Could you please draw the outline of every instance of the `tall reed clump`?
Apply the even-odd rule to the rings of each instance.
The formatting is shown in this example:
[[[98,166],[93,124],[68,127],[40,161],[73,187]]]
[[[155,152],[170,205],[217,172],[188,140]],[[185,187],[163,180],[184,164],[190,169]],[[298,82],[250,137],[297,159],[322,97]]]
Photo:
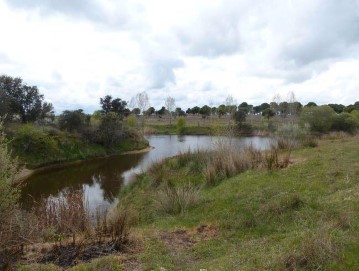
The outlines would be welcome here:
[[[280,154],[280,150],[274,143],[269,150],[263,151],[258,150],[251,146],[240,149],[233,147],[224,145],[219,149],[212,152],[208,152],[203,162],[203,167],[202,172],[206,182],[209,185],[214,185],[223,179],[231,177],[250,169],[264,168],[271,171],[277,168],[284,168],[288,166],[290,162],[291,151],[287,150],[283,153]]]
[[[190,182],[185,185],[177,187],[167,184],[158,190],[155,200],[158,209],[163,212],[170,214],[181,214],[188,210],[191,207],[197,204],[199,200],[199,196],[200,188],[191,184]]]
[[[203,172],[204,177],[207,184],[212,185],[216,184],[220,180],[234,176],[249,169],[253,169],[258,168],[263,164],[263,156],[261,152],[257,150],[252,146],[247,147],[243,149],[238,149],[234,147],[227,146],[223,146],[215,151],[208,153],[206,160],[204,163]]]
[[[91,229],[90,224],[90,215],[87,201],[85,199],[83,190],[68,190],[63,193],[61,197],[57,199],[49,198],[42,200],[35,210],[35,213],[39,221],[39,230],[54,229],[58,236],[59,241],[61,242],[62,237],[68,236],[72,236],[73,245],[76,243],[76,235],[80,233],[89,233]]]
[[[48,232],[49,229],[53,230],[52,239],[61,246],[63,240],[71,237],[73,245],[76,245],[76,241],[86,237],[89,241],[93,237],[99,242],[103,242],[109,238],[113,244],[115,249],[120,249],[121,246],[128,241],[129,232],[128,217],[128,210],[119,207],[115,207],[110,210],[98,208],[94,215],[91,214],[88,203],[83,190],[69,190],[63,193],[59,199],[46,199],[41,201],[35,208],[34,212],[38,219],[38,227],[41,232]]]

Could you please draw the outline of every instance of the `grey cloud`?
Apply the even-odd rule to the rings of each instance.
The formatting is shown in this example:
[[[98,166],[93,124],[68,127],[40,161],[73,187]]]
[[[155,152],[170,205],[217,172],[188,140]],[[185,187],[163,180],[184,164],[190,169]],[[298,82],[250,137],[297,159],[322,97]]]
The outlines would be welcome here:
[[[184,47],[187,54],[193,56],[201,56],[211,58],[226,55],[231,55],[237,53],[242,49],[241,30],[241,22],[242,18],[241,14],[242,8],[247,10],[247,1],[243,1],[239,3],[235,1],[224,1],[219,8],[207,9],[202,10],[197,18],[190,22],[190,24],[185,27],[180,27],[176,29],[176,34]]]
[[[149,61],[149,65],[148,69],[149,73],[149,77],[151,78],[151,84],[150,88],[154,89],[158,89],[163,88],[169,83],[177,84],[176,83],[176,77],[174,71],[175,68],[178,68],[183,67],[184,63],[179,59],[175,59],[167,58],[169,59],[164,58],[166,59],[154,59],[153,61]]]
[[[141,16],[134,16],[141,12],[141,8],[138,6],[128,2],[127,1],[113,2],[111,8],[107,8],[98,0],[73,0],[69,1],[57,0],[5,0],[8,4],[10,6],[14,8],[38,10],[42,16],[46,16],[54,14],[61,14],[76,19],[86,19],[90,21],[106,25],[106,26],[119,28],[121,29],[128,28],[130,24],[137,20]]]
[[[303,20],[301,25],[296,26],[298,33],[304,26],[307,34],[297,42],[293,44],[289,44],[282,53],[287,61],[293,60],[296,67],[308,64],[315,61],[333,58],[341,58],[350,57],[348,48],[354,44],[359,43],[359,2],[350,0],[344,1],[326,0],[317,5],[316,9]]]

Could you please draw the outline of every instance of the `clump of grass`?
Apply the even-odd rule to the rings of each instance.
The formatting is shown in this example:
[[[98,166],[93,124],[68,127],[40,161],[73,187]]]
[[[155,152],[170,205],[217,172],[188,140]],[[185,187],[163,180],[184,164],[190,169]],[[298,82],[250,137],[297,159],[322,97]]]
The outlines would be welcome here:
[[[273,196],[270,200],[264,203],[258,211],[258,214],[271,217],[279,215],[284,213],[288,211],[292,211],[300,209],[304,204],[304,202],[300,196],[299,194],[294,192],[295,193],[286,193]]]
[[[199,196],[200,188],[189,183],[182,186],[177,187],[171,186],[167,184],[157,191],[155,200],[158,210],[165,213],[172,214],[178,214],[183,213],[193,206],[199,202]]]
[[[325,268],[330,263],[339,259],[339,245],[335,241],[331,234],[324,228],[323,230],[313,234],[308,234],[301,242],[298,248],[292,252],[288,253],[284,258],[284,262],[286,270],[329,270]]]
[[[122,208],[119,206],[116,207],[111,209],[108,213],[106,218],[108,227],[108,232],[110,233],[113,244],[114,242],[115,249],[120,250],[124,244],[126,244],[129,240],[130,229],[129,226],[129,209],[127,208]]]
[[[251,149],[239,150],[232,149],[226,148],[227,149],[218,150],[207,154],[206,162],[204,162],[203,175],[207,184],[212,185],[225,178],[228,178],[236,175],[250,168],[255,165],[256,154],[248,155],[251,151]]]

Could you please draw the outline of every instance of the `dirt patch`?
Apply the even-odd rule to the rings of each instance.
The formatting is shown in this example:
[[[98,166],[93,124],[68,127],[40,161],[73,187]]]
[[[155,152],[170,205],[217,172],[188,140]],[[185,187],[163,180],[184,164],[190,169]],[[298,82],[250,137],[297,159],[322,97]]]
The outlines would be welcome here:
[[[196,242],[191,237],[186,230],[177,230],[173,232],[161,232],[160,235],[160,239],[168,246],[172,248],[189,248],[193,246]]]
[[[212,225],[209,225],[203,224],[199,226],[198,226],[196,230],[197,231],[195,235],[195,236],[201,240],[208,240],[213,238],[217,236],[218,234],[218,228]]]
[[[213,238],[218,235],[218,229],[212,225],[202,224],[197,227],[193,229],[181,229],[171,232],[160,232],[159,235],[160,239],[169,247],[173,250],[174,249],[186,249],[190,248],[197,243],[204,240],[209,240]]]

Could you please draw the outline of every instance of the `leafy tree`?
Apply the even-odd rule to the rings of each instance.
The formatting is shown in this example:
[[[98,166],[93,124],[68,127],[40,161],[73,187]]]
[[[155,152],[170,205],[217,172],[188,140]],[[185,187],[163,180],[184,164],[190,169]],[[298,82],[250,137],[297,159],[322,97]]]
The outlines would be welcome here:
[[[82,109],[77,109],[79,110],[72,110],[74,111],[67,110],[63,111],[63,112],[59,117],[59,125],[60,129],[63,129],[71,132],[72,131],[79,131],[84,127],[89,125],[91,116],[84,113]]]
[[[124,116],[126,111],[127,102],[122,100],[119,98],[113,99],[112,96],[108,95],[107,94],[104,98],[100,98],[100,103],[102,108],[102,112],[106,114],[112,112],[117,113],[122,119]]]
[[[304,106],[309,107],[314,107],[318,105],[314,102],[309,102]]]
[[[259,114],[261,111],[261,106],[259,105],[260,106],[255,106],[254,105],[253,110],[255,114]]]
[[[180,107],[177,107],[175,110],[176,115],[179,116],[185,116],[186,114],[185,110],[184,112]]]
[[[218,111],[217,107],[212,107],[211,109],[211,113],[212,115],[216,115]]]
[[[134,114],[138,116],[139,114],[140,116],[141,110],[140,108],[139,108],[134,108],[131,112]]]
[[[166,113],[166,108],[164,106],[159,110],[157,111],[157,115],[158,114],[160,118]]]
[[[297,102],[290,103],[289,105],[291,114],[296,115],[300,114],[301,110],[302,110],[303,106],[301,103],[296,101]]]
[[[200,112],[200,107],[196,106],[191,109],[191,113],[195,115],[195,114],[199,114]]]
[[[155,108],[153,107],[151,107],[147,109],[145,113],[147,116],[152,116],[150,115],[155,114]]]
[[[275,116],[275,112],[270,108],[267,108],[262,111],[262,116],[266,117],[268,120],[272,117]]]
[[[339,114],[340,112],[341,114],[344,110],[345,106],[341,104],[328,104],[329,107],[330,105],[331,109],[332,107],[334,111]]]
[[[5,121],[10,120],[12,117],[12,113],[10,109],[10,103],[11,101],[9,96],[7,96],[5,90],[0,88],[0,118],[1,118]]]
[[[242,110],[241,106],[238,110],[238,111],[235,112],[234,117],[235,121],[240,125],[246,120],[247,113],[246,109],[243,108]]]
[[[334,119],[335,113],[333,109],[331,107],[327,106],[309,106],[311,107],[305,106],[307,107],[304,107],[301,113],[300,118],[303,123],[307,123],[309,124],[312,131],[319,132],[327,132],[331,129]]]
[[[243,102],[238,106],[238,110],[240,110],[246,113],[247,115],[250,111],[250,105],[247,104],[249,103]]]
[[[262,103],[260,106],[260,112],[264,112],[263,111],[270,108],[270,105],[267,103]]]
[[[280,113],[279,106],[277,102],[271,102],[270,104],[270,108],[276,113],[274,114],[279,114]]]
[[[200,113],[202,116],[202,118],[206,118],[206,117],[210,116],[211,112],[211,107],[210,107],[206,105],[205,105],[200,109]]]
[[[8,76],[2,75],[4,76],[0,76],[0,89],[2,89],[2,96],[6,97],[9,112],[7,113],[10,115],[18,114],[20,116],[22,123],[32,122],[42,118],[48,114],[53,114],[53,107],[51,103],[44,103],[44,96],[40,94],[36,86],[29,86],[23,83],[21,78],[15,78]]]
[[[279,111],[281,116],[286,117],[289,113],[289,106],[288,102],[281,102],[279,105]]]
[[[106,148],[110,148],[117,144],[122,140],[124,135],[122,122],[121,119],[118,114],[114,112],[109,112],[111,113],[104,114],[101,119],[100,124],[98,129],[98,133],[100,138],[100,143],[102,143]]]
[[[227,113],[227,109],[225,105],[223,104],[221,104],[218,108],[217,110],[218,114],[219,118],[220,117],[226,114]]]

